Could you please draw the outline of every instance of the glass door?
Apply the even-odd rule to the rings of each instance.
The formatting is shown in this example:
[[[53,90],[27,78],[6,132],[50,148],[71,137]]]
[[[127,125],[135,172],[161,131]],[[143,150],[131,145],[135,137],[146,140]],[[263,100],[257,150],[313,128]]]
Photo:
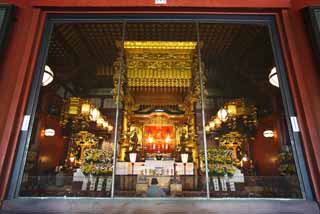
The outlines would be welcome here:
[[[156,21],[130,21],[58,23],[53,26],[49,43],[43,46],[48,48],[48,53],[40,72],[42,81],[35,81],[31,104],[33,111],[31,128],[25,137],[21,148],[27,155],[20,165],[24,168],[19,195],[29,197],[52,196],[65,197],[180,197],[195,198],[202,197],[221,198],[225,197],[284,198],[302,198],[301,174],[297,164],[302,159],[295,154],[297,147],[288,121],[287,86],[270,36],[270,26],[261,24],[243,24],[226,22],[200,22],[180,20],[174,22],[164,19]]]

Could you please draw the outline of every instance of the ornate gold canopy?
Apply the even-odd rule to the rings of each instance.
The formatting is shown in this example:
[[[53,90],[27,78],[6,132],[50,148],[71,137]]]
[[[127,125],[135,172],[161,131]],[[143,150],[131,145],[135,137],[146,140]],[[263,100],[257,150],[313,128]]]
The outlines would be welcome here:
[[[124,44],[124,63],[123,82],[126,86],[125,91],[123,86],[121,90],[122,99],[130,100],[135,104],[148,104],[161,105],[184,104],[187,97],[198,97],[197,90],[197,85],[199,85],[197,72],[198,68],[198,62],[196,53],[197,42],[191,41],[125,41]],[[115,68],[116,72],[119,72],[120,61],[118,60],[115,64]],[[117,73],[115,76],[115,82],[117,82]]]

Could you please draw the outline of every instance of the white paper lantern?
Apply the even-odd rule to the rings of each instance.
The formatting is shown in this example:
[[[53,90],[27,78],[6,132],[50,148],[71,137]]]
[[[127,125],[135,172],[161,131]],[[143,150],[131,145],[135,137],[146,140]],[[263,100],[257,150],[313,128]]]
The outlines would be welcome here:
[[[274,132],[271,130],[266,130],[263,132],[263,136],[266,138],[272,138],[274,136]]]
[[[42,82],[42,86],[46,86],[50,84],[53,80],[54,76],[53,72],[49,66],[47,65],[45,65],[44,73],[43,75]]]
[[[277,72],[276,67],[273,67],[269,75],[269,82],[274,86],[279,88],[279,84]]]
[[[228,113],[226,109],[223,108],[219,110],[217,114],[218,118],[222,121],[225,122],[228,118]]]
[[[46,136],[50,136],[50,137],[55,135],[55,130],[50,128],[46,129],[45,128],[44,135]]]
[[[93,121],[97,121],[100,116],[100,112],[97,108],[93,108],[90,112],[90,119]]]

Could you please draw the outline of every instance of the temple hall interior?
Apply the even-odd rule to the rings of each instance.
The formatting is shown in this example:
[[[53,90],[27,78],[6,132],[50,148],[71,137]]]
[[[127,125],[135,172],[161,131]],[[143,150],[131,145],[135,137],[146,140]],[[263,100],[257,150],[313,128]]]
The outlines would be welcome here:
[[[154,179],[158,187],[167,197],[206,197],[206,188],[209,188],[210,197],[300,198],[301,194],[290,142],[286,116],[281,94],[281,84],[275,64],[269,30],[266,26],[253,24],[194,23],[182,22],[111,22],[107,23],[63,23],[55,25],[50,39],[38,103],[20,192],[21,196],[65,196],[108,197],[112,194],[118,197],[154,197],[148,193]]]

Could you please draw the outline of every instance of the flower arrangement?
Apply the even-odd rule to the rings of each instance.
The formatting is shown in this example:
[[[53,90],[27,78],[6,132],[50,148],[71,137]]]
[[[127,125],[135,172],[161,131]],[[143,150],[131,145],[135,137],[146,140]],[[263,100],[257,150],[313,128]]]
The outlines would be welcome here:
[[[286,152],[281,152],[278,156],[278,157],[280,164],[278,169],[281,176],[289,175],[293,175],[297,172],[296,171],[294,164],[293,157],[292,153],[285,151]]]
[[[212,148],[208,149],[208,162],[209,176],[216,176],[220,177],[221,176],[227,175],[230,177],[234,176],[235,171],[235,167],[234,165],[235,161],[232,156],[232,150],[227,149],[227,147],[223,146],[218,146],[220,147]],[[203,163],[204,163],[204,152],[200,152],[200,157]]]
[[[88,163],[92,162],[95,163],[107,163],[112,162],[112,156],[113,158],[112,151],[107,151],[99,149],[86,149],[84,152],[84,162]]]
[[[99,149],[86,149],[84,152],[83,162],[81,166],[81,171],[82,169],[83,174],[87,175],[104,176],[110,175],[112,174],[112,170],[113,158],[112,151],[108,151]]]

